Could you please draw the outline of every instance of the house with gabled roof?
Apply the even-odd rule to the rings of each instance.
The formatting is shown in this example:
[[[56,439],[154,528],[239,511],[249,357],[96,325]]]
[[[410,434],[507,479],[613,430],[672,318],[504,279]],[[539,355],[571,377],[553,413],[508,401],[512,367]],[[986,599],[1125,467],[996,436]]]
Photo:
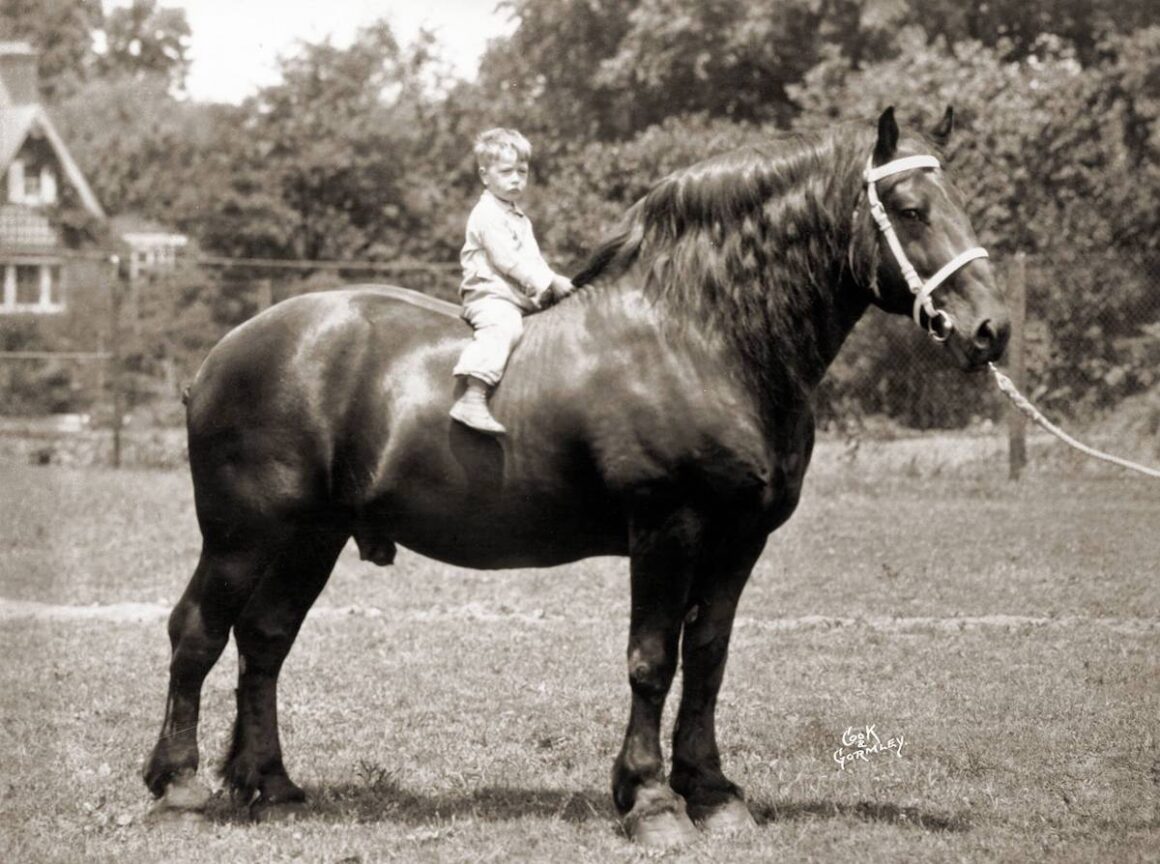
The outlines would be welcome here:
[[[70,306],[70,289],[75,287],[75,269],[69,266],[70,249],[52,217],[66,197],[94,219],[105,221],[105,212],[38,98],[37,52],[23,42],[0,42],[0,315],[52,315],[64,312]]]

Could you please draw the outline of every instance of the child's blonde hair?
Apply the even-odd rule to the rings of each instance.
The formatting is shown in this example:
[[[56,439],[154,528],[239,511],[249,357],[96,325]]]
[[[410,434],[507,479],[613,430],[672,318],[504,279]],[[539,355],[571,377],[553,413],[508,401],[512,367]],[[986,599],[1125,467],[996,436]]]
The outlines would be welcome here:
[[[506,151],[510,150],[514,152],[519,160],[526,161],[530,159],[532,148],[530,142],[518,131],[514,129],[496,127],[481,133],[475,139],[473,149],[479,168],[485,168],[500,159]]]

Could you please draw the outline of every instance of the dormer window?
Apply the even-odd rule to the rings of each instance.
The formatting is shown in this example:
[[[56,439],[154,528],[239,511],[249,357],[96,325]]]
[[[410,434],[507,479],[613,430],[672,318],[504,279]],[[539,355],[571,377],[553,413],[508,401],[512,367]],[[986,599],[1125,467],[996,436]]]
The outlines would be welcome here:
[[[29,172],[25,171],[23,179],[23,186],[22,203],[29,204],[37,204],[41,203],[41,185],[39,172],[33,171]]]
[[[18,159],[14,159],[9,166],[7,174],[7,182],[8,191],[7,200],[11,203],[23,203],[24,189],[24,165],[22,160]]]
[[[55,172],[48,166],[46,165],[41,168],[39,179],[40,201],[42,205],[53,205],[57,203],[57,186]]]
[[[9,165],[8,176],[8,199],[10,203],[22,204],[32,206],[45,206],[55,204],[57,200],[57,186],[55,174],[49,165],[34,166],[27,165],[23,159],[16,159]]]

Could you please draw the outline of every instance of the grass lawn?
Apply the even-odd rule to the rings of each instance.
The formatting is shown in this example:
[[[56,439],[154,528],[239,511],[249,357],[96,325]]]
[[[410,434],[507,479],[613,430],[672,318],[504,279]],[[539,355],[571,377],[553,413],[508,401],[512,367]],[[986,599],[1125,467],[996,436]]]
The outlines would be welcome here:
[[[402,552],[395,568],[377,569],[347,550],[287,663],[281,689],[283,743],[291,775],[311,793],[312,809],[294,824],[254,825],[223,796],[204,825],[147,825],[148,796],[137,774],[161,724],[168,648],[162,619],[191,573],[199,549],[188,478],[181,473],[0,467],[0,599],[50,604],[151,603],[140,616],[44,617],[0,605],[0,760],[0,861],[460,861],[628,861],[648,857],[621,836],[607,790],[629,706],[622,658],[627,622],[627,570],[623,560],[597,559],[550,571],[461,571]],[[799,513],[771,541],[744,598],[718,717],[726,769],[746,790],[760,830],[738,838],[708,840],[662,857],[674,861],[1127,861],[1160,859],[1160,580],[1160,493],[1147,482],[1105,475],[1066,480],[1034,477],[1019,485],[965,476],[871,476],[854,469],[811,475]],[[202,715],[203,772],[224,752],[232,719],[235,656],[231,647],[206,684]],[[841,767],[833,759],[844,731],[868,725],[904,740],[900,756],[881,754]]]

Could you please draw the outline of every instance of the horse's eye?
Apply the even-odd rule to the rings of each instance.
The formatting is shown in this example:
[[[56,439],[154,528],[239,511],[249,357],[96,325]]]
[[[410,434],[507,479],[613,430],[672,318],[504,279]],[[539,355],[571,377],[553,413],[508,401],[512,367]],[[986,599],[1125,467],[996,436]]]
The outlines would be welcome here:
[[[924,218],[921,210],[914,208],[905,208],[900,211],[902,217],[908,220],[920,221]]]

